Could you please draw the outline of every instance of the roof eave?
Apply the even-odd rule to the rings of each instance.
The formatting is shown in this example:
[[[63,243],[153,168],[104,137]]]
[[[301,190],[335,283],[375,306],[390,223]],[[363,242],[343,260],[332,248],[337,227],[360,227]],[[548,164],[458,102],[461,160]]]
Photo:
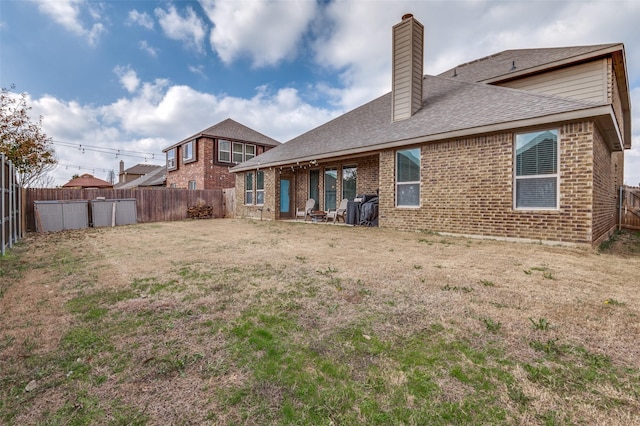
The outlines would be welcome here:
[[[621,135],[611,105],[603,105],[594,107],[530,118],[456,130],[413,138],[391,141],[369,146],[300,157],[274,161],[266,163],[239,165],[229,170],[234,173],[252,170],[295,165],[316,161],[321,161],[338,157],[347,157],[387,149],[440,141],[450,139],[462,138],[480,134],[492,133],[539,126],[567,121],[573,121],[590,118],[596,120],[608,144],[615,150],[621,150]]]

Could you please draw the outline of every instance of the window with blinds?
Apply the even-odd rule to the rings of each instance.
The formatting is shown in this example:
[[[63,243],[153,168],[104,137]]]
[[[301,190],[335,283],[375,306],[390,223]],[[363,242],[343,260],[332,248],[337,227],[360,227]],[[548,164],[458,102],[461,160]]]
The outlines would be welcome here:
[[[516,209],[557,209],[559,204],[558,177],[558,130],[546,130],[545,131],[517,134],[515,138],[515,145],[514,168],[515,172],[514,183],[514,204]]]

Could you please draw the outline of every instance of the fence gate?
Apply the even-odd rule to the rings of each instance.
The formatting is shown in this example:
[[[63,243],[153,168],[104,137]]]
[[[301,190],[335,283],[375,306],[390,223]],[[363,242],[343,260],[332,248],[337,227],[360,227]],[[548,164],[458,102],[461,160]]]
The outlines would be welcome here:
[[[229,218],[235,218],[235,188],[231,188],[229,189],[223,189],[224,211],[224,217]]]
[[[1,191],[0,195],[0,251],[1,255],[5,254],[7,248],[11,248],[16,241],[22,236],[21,217],[22,192],[17,181],[16,170],[11,161],[9,161],[3,153],[0,153],[0,187]]]
[[[640,230],[640,187],[624,186],[620,188],[619,223],[621,228],[636,230]]]

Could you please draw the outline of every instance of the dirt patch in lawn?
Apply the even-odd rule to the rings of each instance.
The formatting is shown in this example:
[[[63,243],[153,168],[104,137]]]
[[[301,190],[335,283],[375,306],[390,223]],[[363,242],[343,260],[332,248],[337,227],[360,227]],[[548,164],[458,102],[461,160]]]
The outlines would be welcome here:
[[[448,237],[435,234],[319,224],[241,220],[199,220],[29,235],[0,264],[2,291],[0,298],[0,420],[10,424],[56,423],[191,424],[281,423],[334,424],[445,423],[540,423],[551,422],[624,424],[640,421],[640,291],[640,233],[620,233],[598,249],[577,248]]]

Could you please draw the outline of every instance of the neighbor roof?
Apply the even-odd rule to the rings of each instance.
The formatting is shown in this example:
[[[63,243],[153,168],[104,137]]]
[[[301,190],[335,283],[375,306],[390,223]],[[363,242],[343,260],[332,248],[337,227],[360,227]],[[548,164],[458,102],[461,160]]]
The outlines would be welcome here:
[[[281,144],[278,141],[252,129],[237,122],[232,119],[228,118],[208,128],[164,149],[163,153],[173,148],[191,140],[202,137],[220,138],[244,141],[267,146],[277,146]]]
[[[113,184],[98,178],[96,178],[89,174],[84,174],[79,177],[73,179],[62,186],[65,187],[70,187],[79,188],[77,187],[86,188],[109,188],[113,187]]]
[[[541,66],[546,70],[554,66],[560,66],[608,55],[624,48],[621,43],[568,47],[507,50],[499,53],[459,65],[438,75],[442,77],[454,77],[459,80],[470,82],[490,82],[509,79],[536,72]]]
[[[162,166],[153,166],[153,169],[146,174],[135,179],[129,182],[126,182],[122,184],[117,184],[114,188],[121,189],[126,189],[140,187],[159,186],[164,185],[166,178],[166,167]]]
[[[451,78],[425,76],[423,82],[423,107],[410,118],[395,122],[391,120],[391,92],[231,169],[233,172],[357,154],[380,149],[503,130],[536,124],[536,120],[548,123],[599,115],[610,117],[612,113],[611,107],[604,102],[600,103],[572,99],[478,83],[470,83]]]
[[[141,175],[145,175],[156,170],[158,168],[164,168],[164,166],[155,165],[149,164],[138,164],[124,170],[123,172],[127,174]]]

